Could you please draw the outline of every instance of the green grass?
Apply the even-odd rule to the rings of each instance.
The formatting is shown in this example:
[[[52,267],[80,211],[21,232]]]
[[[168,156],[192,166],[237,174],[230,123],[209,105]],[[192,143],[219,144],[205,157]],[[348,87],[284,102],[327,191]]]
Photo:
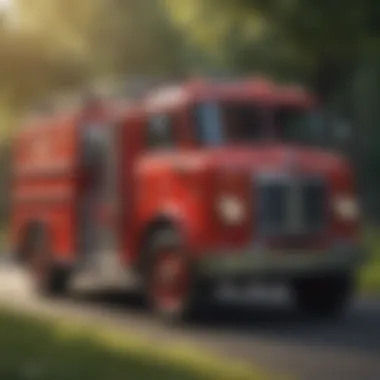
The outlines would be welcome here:
[[[376,294],[380,294],[380,231],[377,229],[368,229],[365,234],[364,239],[365,245],[369,253],[369,260],[363,268],[360,274],[360,288],[363,293]]]
[[[146,342],[119,331],[115,328],[107,329],[96,326],[83,325],[78,322],[69,323],[51,319],[39,319],[35,317],[21,315],[2,310],[0,314],[0,379],[9,380],[158,380],[247,380],[279,379],[277,375],[273,377],[254,368],[238,363],[232,364],[190,347],[168,346],[159,341]]]

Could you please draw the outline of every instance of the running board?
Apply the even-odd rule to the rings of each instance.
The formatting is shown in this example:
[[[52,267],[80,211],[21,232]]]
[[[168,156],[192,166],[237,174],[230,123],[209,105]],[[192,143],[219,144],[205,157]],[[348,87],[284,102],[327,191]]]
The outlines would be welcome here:
[[[96,254],[91,260],[87,260],[75,273],[72,280],[72,283],[75,288],[77,287],[89,289],[100,288],[111,288],[131,290],[138,289],[141,285],[140,278],[130,269],[125,267],[121,264],[119,256],[116,252],[108,251],[103,251]]]

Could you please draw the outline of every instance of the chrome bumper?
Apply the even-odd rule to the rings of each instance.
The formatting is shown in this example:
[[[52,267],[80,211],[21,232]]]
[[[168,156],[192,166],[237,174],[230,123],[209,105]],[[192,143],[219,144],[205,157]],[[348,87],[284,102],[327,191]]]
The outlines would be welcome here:
[[[353,271],[357,269],[366,262],[366,256],[363,249],[356,247],[345,247],[319,251],[297,251],[249,250],[230,252],[209,252],[201,262],[200,265],[201,273],[208,276],[234,276],[255,275],[286,276],[309,275],[328,272],[349,271]]]

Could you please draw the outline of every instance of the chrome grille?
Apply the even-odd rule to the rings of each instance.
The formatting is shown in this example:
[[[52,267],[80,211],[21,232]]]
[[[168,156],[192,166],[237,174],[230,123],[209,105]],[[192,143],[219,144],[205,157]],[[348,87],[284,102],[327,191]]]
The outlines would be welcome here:
[[[326,224],[326,205],[327,199],[325,182],[320,178],[308,178],[278,177],[267,178],[260,178],[256,183],[258,208],[257,206],[258,227],[261,232],[267,234],[295,235],[320,232]]]

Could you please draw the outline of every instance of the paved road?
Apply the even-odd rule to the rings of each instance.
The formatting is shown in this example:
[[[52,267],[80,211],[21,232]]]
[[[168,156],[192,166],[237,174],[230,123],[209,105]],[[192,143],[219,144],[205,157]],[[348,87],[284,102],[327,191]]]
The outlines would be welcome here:
[[[8,265],[0,265],[0,303],[38,313],[44,313],[75,317],[100,323],[120,326],[121,330],[138,332],[155,342],[176,341],[200,345],[219,354],[244,360],[279,371],[298,375],[300,379],[317,380],[380,380],[380,300],[368,299],[358,299],[345,320],[338,322],[305,321],[280,302],[274,302],[268,305],[253,305],[250,312],[242,309],[226,312],[200,324],[173,329],[161,325],[147,314],[135,300],[114,292],[110,294],[78,291],[67,300],[56,302],[36,299],[29,293],[26,277],[18,270]]]

